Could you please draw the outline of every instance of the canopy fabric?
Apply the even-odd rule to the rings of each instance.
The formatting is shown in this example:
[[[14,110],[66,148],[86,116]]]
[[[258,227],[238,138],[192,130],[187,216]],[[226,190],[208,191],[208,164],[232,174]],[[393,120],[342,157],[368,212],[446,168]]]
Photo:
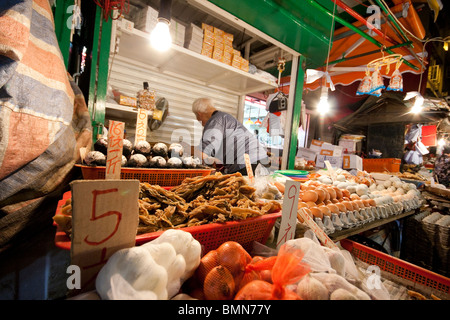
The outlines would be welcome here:
[[[391,54],[364,38],[347,27],[343,27],[335,30],[329,60],[328,71],[334,85],[349,85],[357,81],[361,81],[366,74],[367,64],[376,59],[388,56]],[[409,48],[416,54],[416,58],[406,46],[390,49],[396,54],[401,54],[403,58],[416,67],[415,69],[402,62],[399,70],[401,74],[408,73],[419,74],[426,70],[426,50],[423,54],[423,43],[416,39],[406,32],[404,32],[408,38],[412,43],[413,48]],[[398,19],[400,23],[419,39],[425,38],[425,30],[416,11],[409,0],[406,0],[389,9],[395,14],[402,13]],[[385,49],[405,42],[389,24],[382,18],[381,32],[387,37],[384,40],[381,36],[370,33],[375,40],[382,44]],[[308,84],[304,83],[304,88],[308,90],[316,90],[324,84],[323,78]],[[395,68],[395,64],[391,64],[389,70],[385,67],[381,67],[381,73],[383,77],[390,78]],[[352,24],[366,33],[370,31],[362,22],[358,21]],[[409,6],[406,17],[403,17],[403,10],[409,2]],[[424,54],[424,66],[422,69],[417,57],[421,59]],[[347,59],[337,63],[332,62],[343,58]],[[323,67],[316,69],[324,71],[326,62]],[[395,43],[390,43],[388,39],[394,40]]]
[[[396,92],[384,92],[381,97],[369,96],[362,102],[355,103],[357,110],[345,117],[337,121],[333,125],[334,128],[344,133],[361,134],[365,134],[366,130],[369,125],[378,124],[411,123],[416,123],[437,124],[446,118],[448,113],[448,106],[437,104],[427,100],[426,111],[419,114],[414,114],[410,113],[410,105],[403,100],[403,95]],[[435,107],[432,106],[434,103]]]

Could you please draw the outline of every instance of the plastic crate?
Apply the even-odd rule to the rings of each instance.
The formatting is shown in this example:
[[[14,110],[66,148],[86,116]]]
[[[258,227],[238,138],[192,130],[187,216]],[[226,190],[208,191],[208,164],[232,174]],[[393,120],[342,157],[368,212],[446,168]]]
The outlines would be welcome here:
[[[439,274],[430,271],[405,261],[386,254],[358,243],[347,239],[339,241],[343,248],[350,252],[354,257],[370,265],[377,265],[382,270],[389,273],[412,282],[432,289],[441,292],[450,297],[450,279]]]
[[[223,242],[230,241],[235,241],[239,243],[249,252],[251,252],[253,240],[265,244],[277,219],[281,217],[281,211],[253,218],[237,221],[230,221],[223,223],[213,223],[197,226],[182,228],[179,229],[188,232],[202,245],[203,251],[205,253],[211,250],[217,249]],[[53,226],[57,227],[54,240],[57,247],[66,250],[70,250],[71,246],[71,238],[53,222]],[[141,245],[155,239],[161,235],[163,231],[137,235],[135,245]],[[55,214],[61,214],[61,210],[66,202],[71,196],[71,191],[64,193],[63,197],[58,203]]]
[[[363,161],[363,170],[367,171],[368,172],[382,172],[386,171],[391,172],[400,172],[401,159],[395,158],[384,158],[368,159],[364,158]]]
[[[211,174],[216,169],[169,169],[137,168],[121,167],[121,179],[136,179],[142,182],[146,182],[152,184],[159,185],[163,187],[173,187],[181,184],[185,178],[190,178],[200,176],[206,176]],[[81,168],[82,174],[84,179],[89,180],[105,179],[106,166],[96,166],[96,167],[81,165],[75,165]]]
[[[191,233],[194,239],[201,243],[204,254],[217,248],[223,243],[227,241],[235,241],[242,245],[248,252],[252,252],[252,243],[255,241],[265,244],[275,223],[276,219],[281,217],[281,211],[274,213],[238,221],[230,221],[223,223],[211,223],[203,225],[190,227],[179,229]],[[156,232],[136,236],[136,245],[143,244],[157,238],[163,232]]]

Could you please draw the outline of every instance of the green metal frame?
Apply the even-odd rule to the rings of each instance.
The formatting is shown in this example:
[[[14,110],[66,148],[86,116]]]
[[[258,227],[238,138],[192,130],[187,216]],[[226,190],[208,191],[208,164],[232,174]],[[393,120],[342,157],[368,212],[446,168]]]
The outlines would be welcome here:
[[[298,139],[298,131],[301,114],[302,100],[303,86],[304,82],[305,70],[303,69],[303,65],[305,60],[305,56],[300,56],[297,70],[295,91],[294,96],[294,108],[292,118],[292,126],[290,136],[290,144],[288,158],[287,169],[293,170],[295,166],[295,160],[297,151]]]
[[[97,6],[93,38],[92,59],[91,63],[88,108],[91,115],[93,131],[93,139],[94,143],[97,141],[98,137],[102,132],[103,125],[105,121],[105,108],[107,92],[107,86],[109,66],[110,46],[112,30],[112,22],[109,18],[107,22],[103,19],[102,10]]]
[[[64,63],[67,70],[68,66],[70,47],[70,39],[71,29],[67,27],[67,21],[71,18],[72,14],[71,12],[68,12],[69,6],[74,5],[74,0],[56,0],[56,6],[53,11],[54,17],[55,28],[55,32],[58,42],[60,50],[62,54]]]
[[[249,0],[241,1],[219,0],[210,0],[211,3],[226,11],[278,41],[306,57],[306,62],[310,68],[314,68],[323,64],[326,59],[329,41],[332,18],[325,12],[314,7],[309,3],[303,0]],[[315,0],[321,3],[321,8],[329,8],[332,3],[327,0]]]

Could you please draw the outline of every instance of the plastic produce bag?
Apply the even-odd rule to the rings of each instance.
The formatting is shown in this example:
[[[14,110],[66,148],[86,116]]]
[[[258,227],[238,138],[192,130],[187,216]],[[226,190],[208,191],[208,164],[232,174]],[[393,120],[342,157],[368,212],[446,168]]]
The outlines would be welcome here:
[[[372,84],[372,79],[369,73],[366,74],[366,75],[360,83],[356,93],[358,95],[369,94],[371,90]]]
[[[255,170],[255,173],[253,186],[256,190],[255,191],[256,196],[263,199],[272,200],[280,200],[283,196],[279,189],[275,186],[275,182],[271,175],[269,170],[259,163]]]
[[[403,79],[398,69],[396,69],[393,73],[391,77],[389,85],[386,90],[391,91],[403,91]]]
[[[286,288],[289,284],[297,282],[307,274],[309,273],[310,269],[308,265],[302,261],[303,255],[301,250],[289,246],[285,245],[281,246],[272,269],[272,283],[261,280],[254,280],[246,284],[235,296],[235,300],[300,300],[299,296],[294,292]]]

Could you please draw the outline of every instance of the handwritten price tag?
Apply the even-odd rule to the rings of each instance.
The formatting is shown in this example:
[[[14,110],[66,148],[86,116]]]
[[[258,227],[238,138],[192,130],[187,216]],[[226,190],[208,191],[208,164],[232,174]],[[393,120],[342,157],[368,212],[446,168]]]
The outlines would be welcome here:
[[[326,165],[327,169],[330,174],[330,178],[331,178],[333,182],[336,181],[336,173],[335,171],[328,160],[325,160],[324,163]]]
[[[253,170],[251,164],[250,158],[248,154],[244,154],[245,163],[246,167],[247,175],[249,178],[252,183],[254,180],[254,175]]]
[[[285,189],[284,198],[282,206],[282,214],[280,226],[277,241],[277,250],[287,241],[295,238],[295,234],[297,219],[297,211],[299,198],[300,186],[300,182],[287,180],[286,182]]]
[[[299,215],[299,220],[304,220],[307,225],[316,235],[319,240],[324,246],[334,249],[338,248],[334,243],[327,235],[317,224],[306,212],[304,212],[303,208],[300,208],[297,212],[298,217]]]
[[[123,140],[125,124],[122,122],[114,121],[110,121],[109,124],[108,145],[107,152],[106,170],[105,175],[105,179],[120,179],[121,169],[121,165],[123,150]]]
[[[139,180],[76,180],[71,183],[72,195],[72,218],[71,264],[79,267],[81,275],[81,292],[88,291],[94,289],[96,276],[111,255],[120,249],[134,247],[139,219],[138,211]]]
[[[135,144],[140,141],[146,141],[147,137],[148,117],[148,112],[147,110],[142,108],[138,108],[135,138]]]

